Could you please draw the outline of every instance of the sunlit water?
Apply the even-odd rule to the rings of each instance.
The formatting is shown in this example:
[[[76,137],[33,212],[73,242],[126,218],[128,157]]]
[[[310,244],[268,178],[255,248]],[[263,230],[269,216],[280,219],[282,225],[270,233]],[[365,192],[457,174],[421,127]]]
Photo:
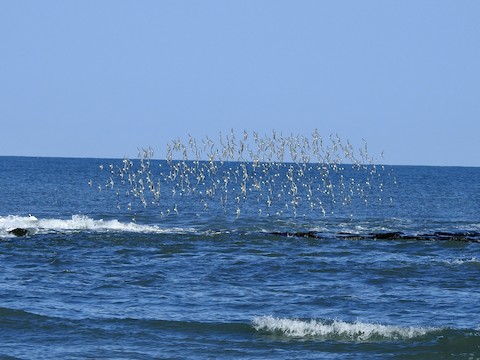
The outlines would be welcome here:
[[[165,179],[158,199],[152,191],[143,198],[134,194],[132,184],[117,177],[125,162],[118,160],[0,157],[0,357],[25,359],[58,358],[105,358],[130,359],[177,358],[309,359],[472,358],[480,358],[480,291],[477,284],[480,277],[480,169],[443,167],[383,167],[359,169],[346,167],[328,174],[333,187],[330,192],[315,167],[295,177],[297,203],[292,203],[292,182],[289,176],[290,162],[268,170],[257,188],[249,182],[249,191],[242,193],[241,175],[234,185],[235,161],[222,164],[234,172],[218,172],[220,182],[227,173],[231,175],[227,186],[218,185],[216,195],[205,195],[212,183],[195,188]],[[149,165],[157,179],[172,174],[168,162],[154,161]],[[17,228],[28,230],[27,235],[18,237],[9,232]],[[354,181],[353,187],[339,181],[341,174]],[[308,185],[321,185],[310,199]],[[110,163],[114,165],[113,187],[110,182]],[[220,191],[229,190],[227,202]]]

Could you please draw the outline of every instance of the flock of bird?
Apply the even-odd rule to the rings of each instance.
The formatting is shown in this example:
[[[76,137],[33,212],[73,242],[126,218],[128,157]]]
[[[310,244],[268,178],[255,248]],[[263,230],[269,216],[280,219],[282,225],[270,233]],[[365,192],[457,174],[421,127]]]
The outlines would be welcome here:
[[[238,216],[245,211],[253,211],[258,214],[279,215],[290,213],[296,216],[300,213],[317,211],[324,215],[332,213],[338,205],[351,205],[353,201],[370,202],[383,202],[384,174],[392,175],[381,165],[377,165],[369,155],[366,142],[356,151],[349,141],[343,142],[338,135],[330,135],[325,141],[316,130],[311,136],[278,134],[274,131],[271,135],[260,136],[257,132],[250,134],[245,130],[239,137],[233,130],[225,136],[220,133],[217,142],[207,136],[199,140],[189,135],[187,144],[177,138],[167,145],[166,159],[153,161],[154,152],[152,148],[139,149],[138,160],[124,158],[121,164],[108,164],[108,179],[104,185],[99,185],[99,190],[105,189],[114,190],[117,196],[117,207],[125,206],[130,210],[137,205],[159,207],[162,216],[181,211],[197,214],[219,205],[223,211],[232,211]],[[101,164],[102,171],[107,169]]]

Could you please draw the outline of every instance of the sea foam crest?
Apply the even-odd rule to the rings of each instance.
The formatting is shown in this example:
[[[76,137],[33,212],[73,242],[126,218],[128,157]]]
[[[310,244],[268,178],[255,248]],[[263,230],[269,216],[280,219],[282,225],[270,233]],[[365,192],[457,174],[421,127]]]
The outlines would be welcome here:
[[[281,334],[293,338],[300,338],[311,337],[325,339],[331,339],[347,341],[371,341],[394,340],[401,340],[414,338],[426,335],[427,333],[438,330],[434,328],[412,327],[404,327],[371,323],[357,322],[352,323],[338,320],[306,320],[283,318],[278,318],[271,316],[263,316],[253,318],[253,327],[258,331]]]
[[[30,234],[38,233],[59,232],[92,231],[111,231],[124,232],[147,233],[186,233],[194,230],[191,229],[177,228],[170,228],[166,229],[155,225],[151,225],[139,224],[131,222],[121,222],[115,219],[109,220],[105,220],[101,219],[97,220],[84,215],[74,215],[69,219],[61,219],[53,218],[39,219],[32,215],[26,216],[9,215],[5,217],[0,216],[0,235],[7,235],[12,230],[16,228],[28,229]]]
[[[460,258],[456,259],[446,260],[444,262],[449,265],[454,265],[473,264],[480,264],[480,259],[475,257],[470,257],[472,258]]]

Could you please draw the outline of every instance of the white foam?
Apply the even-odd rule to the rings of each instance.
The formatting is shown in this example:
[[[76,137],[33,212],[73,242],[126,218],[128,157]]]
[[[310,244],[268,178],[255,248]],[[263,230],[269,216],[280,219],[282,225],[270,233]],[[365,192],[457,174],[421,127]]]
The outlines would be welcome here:
[[[480,263],[480,259],[476,258],[477,257],[473,257],[471,258],[461,258],[457,259],[447,260],[443,261],[447,264],[452,265],[460,265],[468,263]]]
[[[69,219],[63,219],[51,218],[39,219],[31,215],[27,216],[8,215],[4,217],[0,216],[0,235],[5,236],[10,236],[9,231],[17,228],[28,229],[30,234],[38,233],[59,232],[93,231],[100,232],[112,231],[121,232],[148,233],[186,233],[193,232],[195,229],[175,228],[162,228],[156,225],[149,225],[139,224],[132,222],[121,222],[115,219],[109,220],[96,220],[84,215],[74,215]]]
[[[295,338],[315,337],[325,339],[332,339],[352,341],[370,341],[393,340],[398,340],[414,338],[422,336],[430,332],[440,330],[435,328],[409,327],[404,327],[371,323],[357,322],[352,323],[338,320],[304,320],[284,318],[276,318],[272,316],[263,316],[253,318],[253,327],[258,331],[264,331],[274,333],[280,333],[285,336]]]

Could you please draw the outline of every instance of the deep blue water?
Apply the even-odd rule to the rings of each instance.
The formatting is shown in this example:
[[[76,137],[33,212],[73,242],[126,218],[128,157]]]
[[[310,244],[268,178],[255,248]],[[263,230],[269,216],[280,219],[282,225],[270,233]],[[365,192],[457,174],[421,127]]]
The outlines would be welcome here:
[[[122,160],[0,157],[0,359],[74,359],[97,358],[134,359],[230,358],[247,359],[349,359],[396,358],[401,359],[480,358],[480,177],[480,168],[391,166],[302,168],[294,164],[240,167],[239,163],[209,164],[152,162],[142,168],[139,160],[126,167]],[[16,236],[9,231],[17,228],[28,230],[27,236]]]

